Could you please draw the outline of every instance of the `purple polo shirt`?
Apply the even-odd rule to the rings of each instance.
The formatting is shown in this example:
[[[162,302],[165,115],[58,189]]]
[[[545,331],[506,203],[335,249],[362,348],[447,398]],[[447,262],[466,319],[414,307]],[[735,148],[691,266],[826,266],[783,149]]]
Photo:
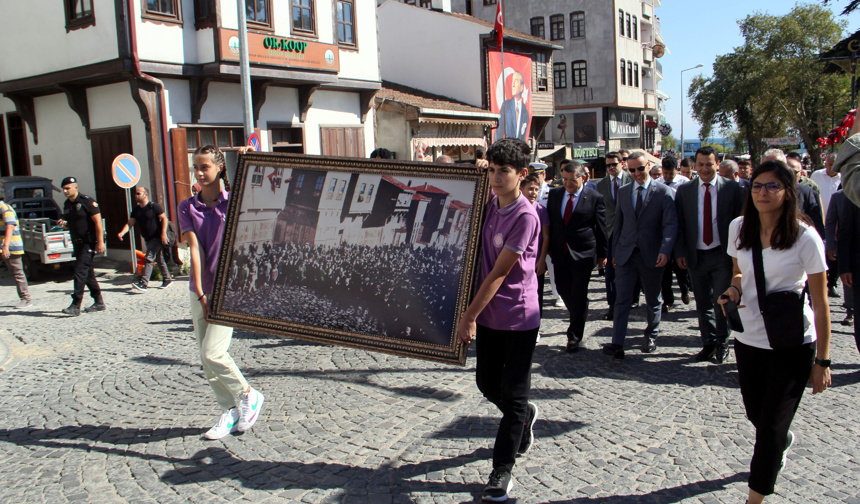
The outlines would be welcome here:
[[[193,230],[197,236],[201,257],[202,285],[205,293],[211,294],[226,220],[226,215],[229,204],[229,192],[222,190],[216,205],[211,208],[194,196],[183,201],[178,205],[178,221],[181,234]],[[195,276],[192,268],[189,285],[190,291],[195,292]]]
[[[477,318],[477,323],[492,329],[521,331],[534,329],[540,327],[540,317],[535,266],[538,250],[538,240],[540,233],[540,221],[534,206],[521,194],[516,201],[503,208],[498,208],[498,199],[495,195],[488,206],[486,219],[482,231],[482,253],[479,285],[487,278],[503,248],[513,251],[520,256],[495,295]]]

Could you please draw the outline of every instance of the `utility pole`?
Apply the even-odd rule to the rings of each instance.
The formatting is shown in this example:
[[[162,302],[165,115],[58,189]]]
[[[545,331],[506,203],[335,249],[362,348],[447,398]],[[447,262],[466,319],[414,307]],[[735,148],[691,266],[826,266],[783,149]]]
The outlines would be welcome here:
[[[244,134],[246,140],[254,131],[250,73],[246,15],[246,0],[237,0],[238,21],[239,27],[240,71],[240,77],[243,99],[243,114]]]

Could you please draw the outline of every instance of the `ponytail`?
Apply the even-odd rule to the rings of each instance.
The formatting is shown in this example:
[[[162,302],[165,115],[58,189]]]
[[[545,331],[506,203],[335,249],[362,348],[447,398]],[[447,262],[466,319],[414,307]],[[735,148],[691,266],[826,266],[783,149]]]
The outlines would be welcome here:
[[[213,163],[217,166],[221,167],[219,178],[223,181],[226,191],[230,192],[231,189],[226,170],[225,154],[217,147],[213,145],[205,145],[196,149],[193,155],[194,156],[205,154],[211,154]]]

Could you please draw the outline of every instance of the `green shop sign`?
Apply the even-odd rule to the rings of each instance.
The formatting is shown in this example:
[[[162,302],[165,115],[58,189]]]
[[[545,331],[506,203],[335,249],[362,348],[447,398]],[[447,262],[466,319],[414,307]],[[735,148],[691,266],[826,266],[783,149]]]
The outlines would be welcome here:
[[[263,38],[263,45],[265,49],[286,51],[289,52],[304,53],[308,45],[306,42],[299,41],[271,36]]]

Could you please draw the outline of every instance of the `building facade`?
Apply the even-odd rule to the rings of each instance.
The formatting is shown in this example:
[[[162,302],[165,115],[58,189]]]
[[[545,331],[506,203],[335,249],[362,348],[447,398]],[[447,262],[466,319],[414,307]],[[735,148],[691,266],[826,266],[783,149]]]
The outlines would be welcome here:
[[[526,2],[504,2],[504,18],[507,26],[547,40],[562,47],[555,55],[551,73],[555,95],[555,116],[541,141],[549,143],[569,146],[573,158],[598,159],[608,150],[643,148],[653,152],[658,151],[660,135],[656,132],[664,95],[658,91],[663,70],[658,59],[666,52],[655,8],[660,6],[660,0],[537,0]],[[484,20],[493,20],[497,10],[496,0],[466,0],[462,10]]]
[[[115,236],[125,219],[124,194],[111,180],[111,161],[120,153],[134,154],[143,166],[140,184],[150,188],[154,200],[165,205],[172,220],[176,203],[191,195],[190,156],[199,145],[216,144],[227,154],[228,172],[235,170],[236,151],[246,143],[243,127],[243,101],[239,77],[237,1],[222,0],[35,0],[4,4],[0,24],[0,175],[42,175],[57,181],[66,176],[77,176],[82,192],[95,196],[105,210],[109,249],[122,248]],[[375,1],[371,0],[245,0],[254,124],[264,150],[286,152],[364,157],[375,145],[372,102],[380,83]]]
[[[452,12],[452,0],[414,1],[386,0],[378,8],[380,63],[384,86],[376,98],[378,145],[396,151],[399,159],[434,160],[441,154],[451,155],[457,161],[473,160],[477,150],[492,142],[499,123],[499,109],[491,106],[490,59],[496,50],[493,23],[461,12]],[[517,57],[527,60],[532,73],[523,76],[531,111],[523,138],[535,147],[554,116],[552,80],[548,78],[554,51],[562,47],[551,42],[513,29],[504,31],[504,49],[510,61]],[[499,91],[504,85],[499,78]]]

